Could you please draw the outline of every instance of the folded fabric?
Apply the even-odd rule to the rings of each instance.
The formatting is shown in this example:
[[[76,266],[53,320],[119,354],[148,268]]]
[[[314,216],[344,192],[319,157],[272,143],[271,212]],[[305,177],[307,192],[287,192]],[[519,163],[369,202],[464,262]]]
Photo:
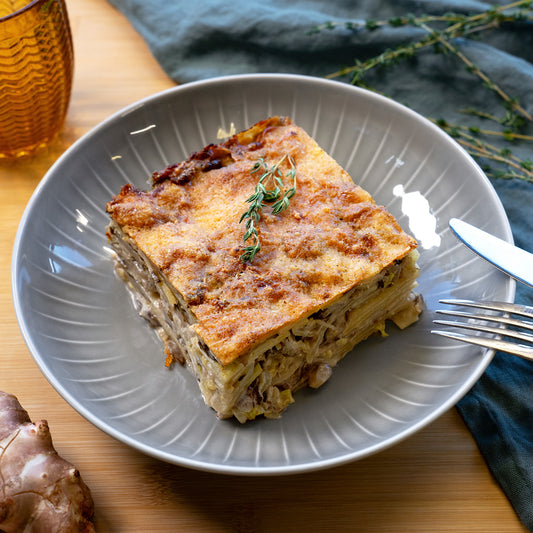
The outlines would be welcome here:
[[[282,72],[324,76],[404,43],[421,38],[428,33],[422,27],[385,25],[374,28],[367,21],[386,20],[408,14],[483,13],[492,6],[486,2],[454,0],[364,0],[356,2],[352,0],[295,0],[290,3],[279,0],[235,0],[231,2],[216,0],[109,0],[123,12],[146,41],[154,55],[168,74],[178,83],[231,74],[265,72]],[[533,393],[533,363],[499,353],[480,380],[457,406],[495,477],[501,485],[523,523],[533,531]],[[387,72],[380,70],[369,74],[365,81],[401,103],[405,103],[423,115],[452,122],[479,126],[479,117],[464,115],[460,108],[474,107],[484,112],[504,116],[500,99],[480,83],[453,54],[436,54],[427,49],[397,68],[392,65]],[[519,101],[529,114],[533,113],[533,29],[531,19],[515,21],[484,35],[483,41],[462,38],[454,40],[454,45],[508,94]],[[504,205],[518,245],[533,252],[533,184],[517,179],[494,179],[493,184]],[[513,152],[523,160],[532,160],[531,144],[514,143]],[[533,306],[533,290],[522,286],[517,289],[516,301]],[[526,133],[532,135],[533,129],[530,123]],[[319,26],[321,31],[310,31]]]
[[[505,353],[497,353],[484,374],[471,390],[457,405],[458,410],[470,430],[492,473],[500,484],[523,524],[533,531],[533,393],[533,363]],[[511,224],[516,244],[532,252],[533,218],[532,214],[533,198],[533,183],[494,180],[493,184],[503,203]],[[515,301],[528,305],[533,306],[533,289],[518,283]]]

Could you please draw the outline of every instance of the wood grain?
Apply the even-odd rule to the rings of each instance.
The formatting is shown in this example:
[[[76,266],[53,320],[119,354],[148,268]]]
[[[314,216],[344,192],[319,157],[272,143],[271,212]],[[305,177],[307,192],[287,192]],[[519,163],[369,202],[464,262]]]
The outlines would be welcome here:
[[[15,394],[34,419],[48,419],[57,450],[79,468],[95,499],[97,531],[114,533],[182,531],[193,532],[381,532],[524,532],[509,503],[491,476],[472,438],[454,408],[413,437],[370,458],[329,470],[294,476],[260,478],[219,475],[191,470],[163,463],[127,447],[105,434],[85,420],[64,401],[47,382],[33,361],[19,331],[11,299],[10,262],[15,235],[26,204],[44,174],[62,152],[84,133],[117,110],[141,98],[174,85],[157,64],[143,41],[123,16],[104,0],[67,0],[74,39],[76,67],[72,100],[63,132],[53,145],[32,159],[0,164],[0,214],[3,230],[0,234],[0,389]]]

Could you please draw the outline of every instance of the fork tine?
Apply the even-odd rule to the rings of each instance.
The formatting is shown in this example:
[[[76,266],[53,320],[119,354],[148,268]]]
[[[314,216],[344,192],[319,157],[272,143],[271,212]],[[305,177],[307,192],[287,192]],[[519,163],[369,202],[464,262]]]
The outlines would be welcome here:
[[[461,306],[475,307],[485,309],[521,315],[533,319],[533,307],[529,306],[511,303],[507,302],[485,301],[454,299],[442,299],[438,302],[446,304]]]
[[[495,334],[513,338],[529,343],[533,343],[533,335],[503,328],[487,326],[479,324],[455,322],[443,320],[434,320],[434,324],[449,326]],[[485,316],[481,319],[484,320]]]
[[[448,310],[436,310],[436,313],[448,316],[452,316],[470,319],[493,322],[512,326],[522,328],[533,331],[533,322],[524,321],[505,316],[495,315],[486,315],[472,314],[458,311]]]
[[[505,313],[505,315],[475,314],[452,310],[438,310],[437,313],[445,315],[465,318],[477,322],[457,322],[445,320],[433,320],[435,324],[494,334],[499,337],[488,337],[477,335],[473,336],[454,332],[433,330],[432,333],[449,338],[493,349],[507,352],[533,361],[533,347],[527,346],[513,342],[502,340],[501,336],[507,337],[528,343],[533,344],[533,335],[506,328],[506,325],[533,331],[533,322],[526,321],[507,316],[513,314],[533,319],[533,307],[505,302],[488,302],[471,300],[443,299],[440,303],[459,306],[463,306]],[[502,325],[498,327],[486,325],[486,321]]]
[[[500,339],[464,335],[460,333],[455,333],[444,331],[432,330],[432,333],[435,334],[452,339],[492,349],[509,353],[529,360],[533,360],[533,348],[531,348],[510,342],[500,340]]]

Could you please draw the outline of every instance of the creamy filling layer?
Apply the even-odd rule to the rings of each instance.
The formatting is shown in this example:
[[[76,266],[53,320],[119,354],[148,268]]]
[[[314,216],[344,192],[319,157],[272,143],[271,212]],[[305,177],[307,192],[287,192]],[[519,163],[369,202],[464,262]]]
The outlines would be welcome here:
[[[164,344],[168,365],[175,361],[187,367],[196,377],[205,402],[216,411],[220,418],[236,417],[241,423],[261,415],[276,419],[293,401],[293,393],[304,386],[318,388],[331,376],[333,368],[354,346],[374,333],[384,334],[386,320],[391,319],[402,329],[418,319],[422,304],[420,297],[413,292],[418,274],[417,260],[418,252],[414,250],[363,284],[353,288],[327,307],[318,311],[270,337],[251,351],[228,365],[222,365],[192,328],[196,320],[177,291],[173,288],[160,270],[133,243],[113,221],[108,228],[110,243],[115,251],[117,272],[126,282],[134,297],[138,311],[155,329]]]

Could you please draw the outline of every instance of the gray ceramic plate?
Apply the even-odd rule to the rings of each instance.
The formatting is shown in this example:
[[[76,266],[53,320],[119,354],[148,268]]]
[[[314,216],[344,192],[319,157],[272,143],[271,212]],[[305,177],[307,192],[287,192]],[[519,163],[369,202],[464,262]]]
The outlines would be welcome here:
[[[475,163],[449,138],[425,119],[392,101],[349,85],[319,79],[285,75],[251,75],[216,79],[183,85],[140,101],[109,118],[73,145],[53,166],[37,188],[23,216],[13,252],[12,281],[14,303],[21,330],[34,359],[48,380],[77,411],[104,431],[132,447],[168,462],[211,471],[244,474],[273,474],[305,471],[332,466],[377,452],[416,432],[455,404],[477,380],[492,358],[493,353],[431,336],[431,321],[439,298],[450,297],[513,300],[514,283],[459,244],[448,229],[448,218],[461,217],[506,239],[512,240],[507,218],[492,187]],[[295,402],[279,420],[260,420],[244,425],[216,419],[213,412],[203,404],[195,380],[182,368],[165,369],[163,349],[150,328],[137,316],[122,282],[115,276],[105,237],[107,217],[103,206],[127,181],[144,188],[152,172],[182,159],[234,129],[238,131],[272,114],[287,115],[309,132],[365,188],[396,215],[402,225],[420,239],[420,289],[428,307],[417,324],[402,332],[391,327],[388,338],[373,338],[358,346],[340,365],[328,383],[319,390],[298,392]]]

